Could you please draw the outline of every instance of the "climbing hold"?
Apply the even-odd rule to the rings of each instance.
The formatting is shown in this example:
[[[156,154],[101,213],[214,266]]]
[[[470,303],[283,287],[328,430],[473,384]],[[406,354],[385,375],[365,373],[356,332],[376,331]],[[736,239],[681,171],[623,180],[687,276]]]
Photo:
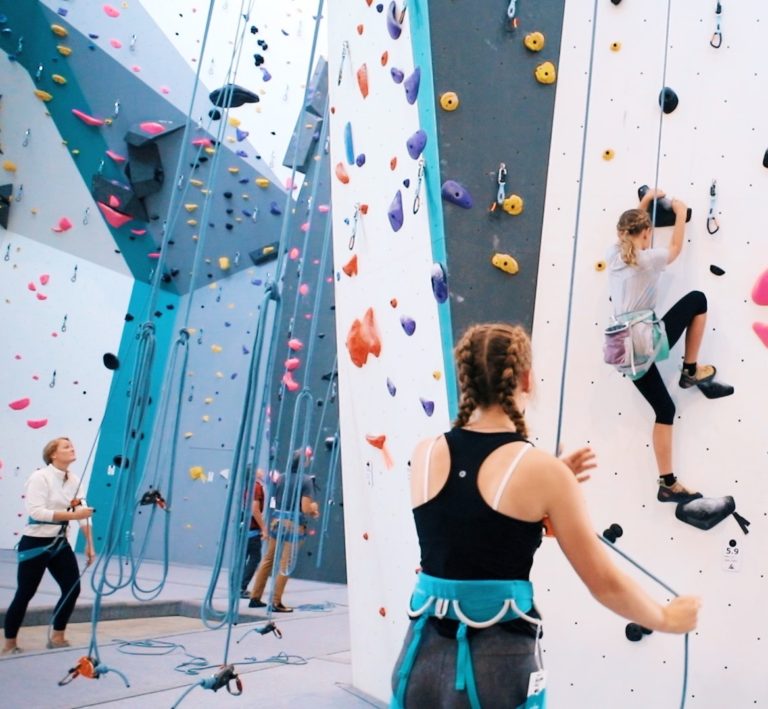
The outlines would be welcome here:
[[[33,429],[39,429],[47,425],[49,419],[31,419],[26,422],[28,426]]]
[[[665,197],[654,201],[648,205],[648,211],[649,215],[653,215],[655,202],[655,212],[654,227],[660,227],[673,226],[676,220],[676,216],[672,208],[670,199]],[[638,189],[638,199],[642,199],[649,189],[648,185],[642,185]],[[686,222],[690,221],[692,214],[692,210],[689,206],[686,216]]]
[[[289,391],[294,392],[300,388],[300,384],[293,379],[291,372],[286,372],[283,376],[281,381]]]
[[[107,352],[103,356],[103,363],[106,368],[113,371],[118,369],[120,365],[118,357],[112,353]]]
[[[355,162],[351,122],[347,122],[344,131],[344,139],[346,159],[349,165],[353,165]]]
[[[386,435],[380,435],[376,436],[372,435],[366,435],[365,437],[367,442],[372,446],[380,450],[384,458],[384,462],[387,469],[392,469],[394,462],[386,446]],[[385,609],[380,609],[380,613],[385,614],[381,612]]]
[[[535,69],[534,74],[537,81],[543,84],[551,84],[555,82],[556,78],[556,70],[554,64],[548,61],[538,65]]]
[[[270,213],[274,215],[278,216],[282,214],[282,211],[277,203],[278,202],[272,201],[270,204]]]
[[[223,350],[222,346],[221,346],[217,344],[212,344],[210,350],[214,353],[221,353]]]
[[[192,466],[188,469],[188,473],[191,479],[196,480],[205,480],[205,469],[201,466]]]
[[[346,340],[346,345],[354,366],[361,367],[367,363],[369,353],[378,358],[381,352],[381,339],[376,325],[374,311],[369,307],[365,313],[362,320],[356,318],[351,325]]]
[[[355,254],[343,267],[342,265],[342,270],[346,275],[350,277],[354,276],[358,274],[358,256]]]
[[[755,322],[752,327],[754,332],[760,339],[765,346],[768,347],[768,324],[763,323]]]
[[[615,156],[614,150],[610,149],[605,149],[602,154],[602,156],[603,160],[608,161],[612,160]]]
[[[764,154],[764,155],[762,163],[764,167],[768,168],[768,149],[767,149]]]
[[[768,270],[766,270],[760,276],[753,287],[751,295],[752,299],[755,304],[764,306],[768,304]]]
[[[674,90],[668,87],[664,87],[659,94],[659,104],[665,114],[668,114],[674,111],[678,105],[679,101],[678,97]]]
[[[382,54],[380,59],[381,63],[382,66],[386,66],[388,62],[388,51],[385,50]]]
[[[437,381],[438,381],[442,378],[442,374],[439,370],[435,370],[432,374],[433,378]]]
[[[620,51],[621,47],[621,42],[617,41],[615,41],[610,44],[610,50],[614,52],[616,52]]]
[[[230,269],[231,265],[229,257],[225,256],[218,257],[218,264],[220,269],[225,271]]]
[[[303,347],[303,343],[299,339],[293,338],[287,342],[289,348],[293,351],[300,351]]]
[[[228,172],[231,174],[235,174],[233,175],[239,174],[240,170],[239,167],[234,166],[230,166],[229,168],[228,166]]]
[[[427,135],[425,131],[421,129],[419,129],[407,140],[406,145],[409,156],[415,160],[419,158],[425,147],[427,140]]]
[[[423,398],[419,398],[420,402],[424,411],[429,418],[433,415],[435,407],[434,401],[428,400]]]
[[[364,31],[364,25],[362,24],[358,24],[356,28],[358,35],[362,35]]]
[[[48,102],[53,99],[53,95],[46,91],[38,89],[35,89],[33,92],[35,96],[39,99],[44,102]]]
[[[118,49],[122,48],[122,43],[119,39],[113,38],[114,39],[110,39],[110,44],[113,48]]]
[[[107,4],[106,3],[103,7],[104,12],[111,18],[115,18],[119,17],[120,13],[117,9]]]
[[[638,642],[646,635],[650,635],[653,631],[642,626],[636,623],[628,623],[625,628],[625,635],[627,639],[633,642]]]
[[[503,200],[502,205],[503,210],[507,213],[514,216],[521,214],[524,208],[524,200],[516,194],[513,194]]]
[[[56,49],[61,55],[66,57],[71,55],[72,51],[71,47],[69,47],[65,45],[57,45]]]
[[[709,530],[736,511],[735,499],[731,495],[718,498],[701,497],[676,506],[675,515],[677,519],[701,530]]]
[[[441,94],[440,99],[440,104],[442,109],[449,112],[454,111],[459,107],[460,102],[457,94],[452,91]]]
[[[438,303],[444,303],[448,298],[449,291],[448,288],[446,271],[441,263],[434,263],[432,268],[431,277],[431,283],[434,296]]]
[[[335,174],[338,179],[344,184],[348,184],[350,179],[343,162],[339,162],[335,168]]]
[[[284,364],[285,368],[289,371],[293,371],[297,369],[300,365],[300,358],[292,357],[285,360]]]
[[[306,296],[309,292],[309,285],[305,283],[304,283],[299,286],[298,291],[299,295]]]
[[[390,378],[387,378],[386,383],[387,389],[390,395],[393,397],[396,395],[397,390],[395,385],[391,380]]]
[[[68,230],[72,228],[73,224],[68,218],[62,217],[59,221],[56,227],[52,227],[52,231],[57,233],[61,233]]]
[[[365,164],[366,160],[366,157],[364,153],[360,153],[362,154],[357,155],[355,159],[355,163],[357,167],[361,167]]]
[[[404,315],[400,317],[400,322],[403,329],[407,336],[412,336],[416,329],[416,323],[414,319],[408,316]]]
[[[5,171],[10,172],[16,172],[17,168],[16,164],[12,161],[6,159],[3,163],[3,167]]]
[[[185,210],[190,213],[194,212],[198,209],[198,205],[193,203],[185,203],[184,206]]]
[[[97,205],[102,213],[106,221],[114,228],[119,228],[133,220],[132,216],[122,213],[99,201],[97,201]]]
[[[473,206],[473,200],[467,188],[455,181],[451,180],[447,180],[442,184],[441,197],[445,200],[463,208],[468,209]]]
[[[115,152],[111,150],[107,150],[106,155],[116,163],[122,163],[126,161],[126,157]]]
[[[535,31],[536,32],[531,32],[525,35],[523,42],[525,47],[532,52],[539,52],[545,46],[545,37],[541,32]]]
[[[496,253],[491,257],[491,262],[493,266],[507,273],[515,275],[520,269],[517,262],[510,254]]]
[[[613,522],[610,527],[603,531],[603,536],[608,542],[615,543],[617,539],[623,536],[623,530],[621,526]]]
[[[255,179],[255,184],[260,187],[263,188],[267,188],[270,184],[270,182],[268,178],[263,177],[259,177]]]
[[[417,101],[420,84],[420,67],[416,67],[411,75],[404,80],[404,87],[406,95],[406,99],[409,104],[413,104]]]
[[[402,31],[402,25],[398,20],[396,4],[395,0],[392,0],[388,7],[386,17],[386,24],[388,33],[393,40],[397,40],[400,36]]]
[[[400,190],[398,190],[389,207],[387,215],[393,231],[398,232],[403,225],[404,217],[402,202],[402,195]]]
[[[599,272],[601,272],[605,270],[607,265],[605,261],[604,260],[600,260],[596,262],[595,266],[595,270]]]
[[[95,126],[101,126],[105,124],[104,120],[91,116],[77,109],[72,109],[72,112],[75,116],[88,125]]]
[[[51,30],[54,35],[61,37],[68,37],[68,30],[62,26],[57,24],[51,24]]]
[[[380,607],[378,613],[379,611],[379,615],[383,617],[386,617],[386,608],[382,607]]]
[[[393,66],[390,70],[391,77],[396,84],[402,83],[404,79],[404,72],[400,69]]]
[[[11,409],[17,411],[22,410],[28,407],[30,403],[30,398],[23,398],[12,402],[8,404]]]
[[[712,274],[716,276],[721,276],[725,274],[725,271],[721,268],[713,264],[714,265],[710,265],[709,269]]]
[[[140,131],[141,130],[149,135],[155,136],[164,133],[166,130],[166,125],[160,122],[154,121],[146,121],[139,124]]]
[[[357,82],[361,93],[364,99],[368,96],[369,91],[368,78],[367,66],[364,62],[359,68],[357,72]]]
[[[209,95],[209,99],[213,105],[220,108],[227,107],[239,107],[245,104],[252,103],[258,103],[260,100],[258,96],[252,92],[235,84],[230,83],[218,89],[213,90]],[[233,116],[230,120],[230,126],[233,119],[237,121]]]

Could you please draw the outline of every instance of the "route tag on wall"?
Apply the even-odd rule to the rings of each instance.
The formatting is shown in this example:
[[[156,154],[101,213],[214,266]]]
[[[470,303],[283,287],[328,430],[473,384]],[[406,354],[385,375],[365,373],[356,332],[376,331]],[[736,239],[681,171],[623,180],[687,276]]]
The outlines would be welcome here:
[[[735,539],[731,539],[726,545],[723,555],[722,567],[725,572],[739,572],[741,568],[741,551]]]

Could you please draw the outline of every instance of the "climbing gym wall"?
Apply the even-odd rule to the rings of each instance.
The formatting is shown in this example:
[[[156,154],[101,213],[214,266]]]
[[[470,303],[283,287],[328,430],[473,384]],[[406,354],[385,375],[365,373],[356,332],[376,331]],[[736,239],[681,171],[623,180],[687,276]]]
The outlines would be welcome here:
[[[354,684],[384,700],[389,696],[389,676],[407,624],[404,611],[419,559],[408,503],[407,460],[415,440],[445,429],[454,388],[447,371],[438,372],[440,395],[425,396],[431,357],[445,357],[464,324],[494,318],[533,324],[537,392],[528,412],[535,443],[546,450],[593,445],[600,467],[584,487],[597,533],[617,523],[624,533],[614,541],[679,593],[698,593],[705,602],[699,629],[692,636],[687,698],[701,706],[752,705],[768,698],[766,683],[737,658],[759,655],[768,620],[758,601],[766,575],[760,552],[767,491],[758,476],[766,451],[757,428],[760,390],[750,384],[762,372],[765,251],[757,236],[764,221],[758,207],[767,139],[759,123],[760,29],[766,14],[757,2],[715,13],[716,4],[642,4],[604,0],[588,8],[573,2],[554,7],[524,2],[443,7],[427,16],[425,4],[349,2],[329,16],[333,163],[342,447]],[[684,482],[712,498],[734,496],[739,514],[753,523],[747,536],[732,515],[706,532],[675,519],[675,505],[656,501],[656,467],[649,439],[653,414],[631,384],[602,362],[602,332],[609,320],[607,276],[602,266],[620,212],[636,204],[639,186],[660,187],[693,207],[684,252],[662,280],[661,312],[691,288],[706,291],[711,308],[701,361],[717,364],[719,381],[734,385],[735,395],[715,401],[678,388],[680,344],[660,369],[677,404],[675,470]],[[547,623],[544,647],[552,702],[569,706],[676,706],[683,679],[683,638],[653,633],[634,643],[625,636],[626,622],[597,605],[569,567],[554,540],[547,539],[533,568],[538,603]],[[503,115],[510,126],[531,131],[509,145],[476,115],[494,112],[496,85],[516,73]],[[436,261],[447,271],[450,295],[441,306],[426,282],[428,270]],[[422,308],[413,337],[431,327],[424,351],[397,329]],[[612,557],[661,602],[671,594],[616,557]],[[672,113],[662,113],[658,96],[665,85],[674,90],[680,103]],[[431,417],[412,407],[418,397],[436,402]],[[718,49],[709,44],[720,19],[724,41]],[[720,231],[707,233],[709,210],[719,219]],[[656,243],[666,243],[671,229],[658,228]],[[498,291],[510,288],[508,311]],[[414,193],[424,196],[414,213]],[[453,26],[451,40],[440,32]],[[421,186],[418,162],[424,158]]]
[[[768,490],[761,472],[767,452],[758,422],[763,405],[759,381],[767,352],[752,326],[765,320],[751,293],[768,264],[768,252],[760,237],[766,222],[759,203],[768,175],[763,160],[768,138],[760,122],[759,78],[768,68],[759,47],[767,12],[761,3],[721,4],[721,18],[715,14],[717,3],[624,3],[597,2],[590,14],[574,3],[566,4],[534,327],[538,391],[533,418],[541,445],[553,451],[557,437],[557,413],[562,400],[562,441],[567,449],[589,443],[599,454],[599,469],[584,487],[598,532],[617,522],[625,533],[615,543],[680,593],[698,593],[704,601],[699,629],[692,635],[688,700],[703,707],[761,705],[768,697],[768,685],[741,659],[762,655],[768,615],[757,600],[764,594],[765,561],[759,551],[766,543],[765,519]],[[683,346],[679,344],[659,368],[676,404],[673,469],[685,484],[709,497],[734,496],[738,512],[753,523],[747,536],[731,516],[707,532],[676,520],[675,505],[656,502],[656,465],[649,441],[653,412],[630,383],[601,361],[602,333],[609,316],[607,272],[600,270],[620,212],[635,205],[639,186],[657,185],[693,208],[682,253],[661,280],[660,314],[691,289],[701,289],[710,300],[707,327],[699,360],[717,365],[717,380],[735,386],[734,396],[709,401],[698,390],[677,387]],[[683,641],[656,633],[635,644],[624,639],[624,622],[595,605],[549,540],[536,575],[538,597],[547,620],[546,663],[552,672],[553,698],[566,705],[675,706],[681,691]],[[658,96],[665,85],[674,91],[680,101],[672,113],[662,113]],[[671,228],[656,228],[653,242],[668,244]],[[722,43],[718,49],[709,44],[721,19]],[[643,582],[657,599],[670,595],[655,584]],[[712,235],[707,230],[709,210],[721,227]],[[568,332],[564,392],[559,389]]]

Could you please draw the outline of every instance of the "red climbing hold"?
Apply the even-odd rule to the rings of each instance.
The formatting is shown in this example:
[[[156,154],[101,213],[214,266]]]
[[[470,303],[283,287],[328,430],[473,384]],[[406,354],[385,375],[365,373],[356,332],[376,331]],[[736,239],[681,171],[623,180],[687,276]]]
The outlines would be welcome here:
[[[71,229],[73,225],[71,221],[67,217],[62,217],[59,221],[57,227],[52,227],[52,231],[57,233],[61,233]]]
[[[368,77],[367,66],[364,62],[360,67],[357,72],[357,80],[359,88],[363,98],[367,97],[369,92]]]
[[[386,469],[390,469],[394,466],[394,462],[386,446],[386,435],[380,435],[376,436],[370,435],[366,435],[366,440],[369,444],[378,449],[381,450]]]
[[[349,183],[350,179],[343,163],[339,162],[335,168],[335,174],[338,179],[344,184]]]
[[[358,274],[358,258],[355,254],[343,267],[342,265],[342,270],[346,275],[350,277],[354,276]]]
[[[114,228],[119,228],[131,221],[134,218],[130,216],[117,211],[109,206],[101,202],[97,202],[97,204],[107,222]]]
[[[381,352],[381,339],[376,325],[374,312],[372,308],[368,308],[362,320],[355,319],[350,327],[346,341],[346,345],[353,363],[358,367],[362,367],[367,363],[369,353],[378,358]]]
[[[281,379],[283,383],[289,391],[294,392],[300,388],[300,384],[293,379],[291,372],[286,372]]]
[[[284,364],[286,370],[293,371],[297,369],[300,365],[300,359],[293,357],[286,360]]]

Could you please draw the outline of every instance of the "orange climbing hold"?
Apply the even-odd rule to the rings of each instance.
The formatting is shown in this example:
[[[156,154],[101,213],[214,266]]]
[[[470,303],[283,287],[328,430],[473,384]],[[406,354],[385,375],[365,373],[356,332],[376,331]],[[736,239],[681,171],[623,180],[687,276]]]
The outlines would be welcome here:
[[[354,255],[342,268],[342,270],[346,275],[350,277],[354,276],[358,274],[358,256]]]
[[[390,168],[393,172],[396,169],[397,165],[397,158],[396,156],[391,158],[390,163]]]
[[[381,450],[386,469],[390,469],[394,466],[394,462],[390,454],[386,445],[386,435],[366,435],[366,440],[369,444],[378,449]]]
[[[388,55],[388,51],[384,51],[381,56],[381,63],[382,67],[387,65],[389,56]]]
[[[344,184],[349,184],[350,179],[345,166],[343,162],[339,162],[335,168],[335,174],[338,179]]]
[[[360,67],[357,72],[357,82],[363,98],[367,97],[369,92],[369,88],[367,66],[364,62]]]
[[[369,307],[362,319],[355,319],[350,327],[346,341],[346,345],[353,363],[358,367],[362,367],[367,363],[369,353],[378,358],[381,352],[381,339],[375,321],[374,309]]]

